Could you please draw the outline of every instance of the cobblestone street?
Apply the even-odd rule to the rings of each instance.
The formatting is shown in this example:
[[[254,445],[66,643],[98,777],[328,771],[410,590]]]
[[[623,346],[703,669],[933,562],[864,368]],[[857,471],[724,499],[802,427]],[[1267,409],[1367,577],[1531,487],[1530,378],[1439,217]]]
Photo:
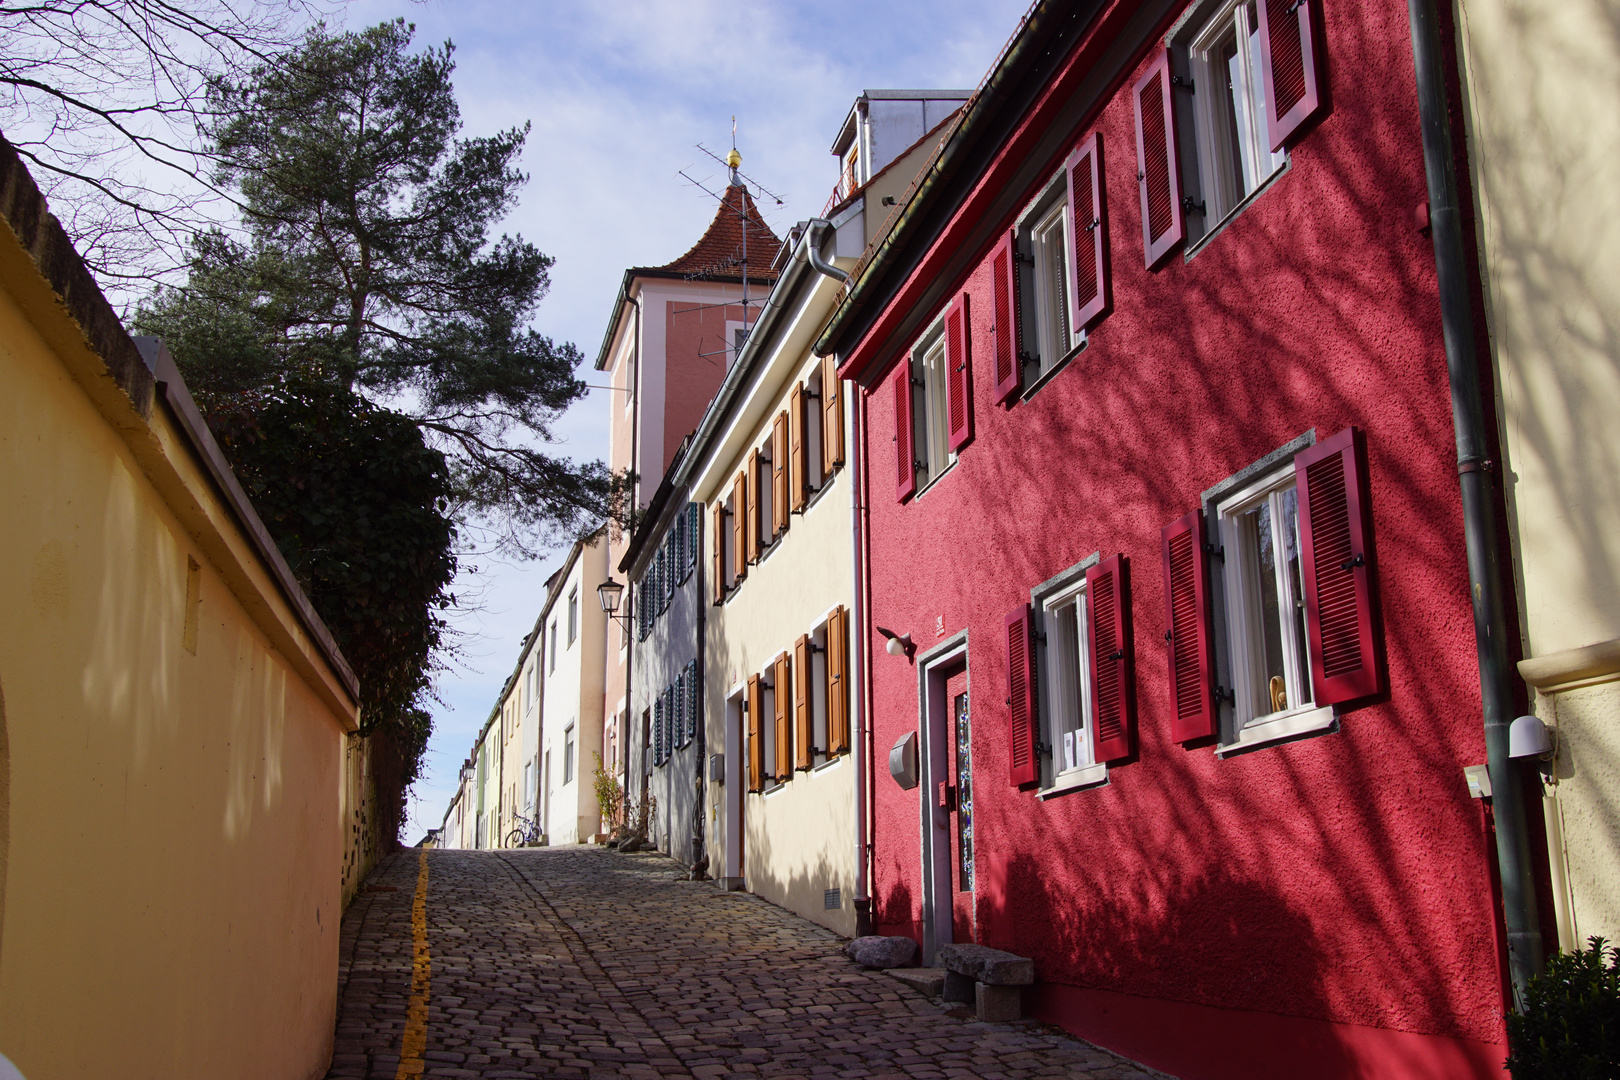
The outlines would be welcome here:
[[[824,1076],[999,1077],[1080,1076],[1111,1080],[1160,1076],[1032,1021],[986,1025],[843,957],[837,936],[746,893],[721,893],[711,884],[678,880],[679,867],[662,856],[570,847],[500,852],[429,851],[426,858],[425,966],[419,957],[413,1002],[413,900],[418,887],[420,852],[410,848],[386,859],[356,899],[343,922],[339,1012],[331,1077],[393,1077]],[[407,1040],[407,1014],[413,1012],[418,1033]]]

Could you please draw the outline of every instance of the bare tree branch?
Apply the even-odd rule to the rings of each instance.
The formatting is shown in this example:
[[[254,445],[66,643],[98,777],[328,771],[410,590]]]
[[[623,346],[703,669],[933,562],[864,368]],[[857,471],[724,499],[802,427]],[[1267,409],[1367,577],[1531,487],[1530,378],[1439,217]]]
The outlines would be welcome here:
[[[235,74],[292,46],[307,26],[333,11],[339,0],[37,0],[18,4],[0,0],[0,130],[32,164],[51,205],[94,272],[117,300],[131,301],[155,282],[177,280],[187,260],[190,239],[196,232],[234,216],[236,198],[214,179],[215,162],[205,133],[209,120],[206,86],[210,76]]]

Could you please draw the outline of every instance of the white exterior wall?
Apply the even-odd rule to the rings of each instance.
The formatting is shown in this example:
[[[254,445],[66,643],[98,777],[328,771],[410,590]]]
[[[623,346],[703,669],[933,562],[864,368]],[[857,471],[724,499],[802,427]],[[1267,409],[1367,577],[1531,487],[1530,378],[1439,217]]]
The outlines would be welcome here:
[[[632,790],[637,798],[644,783],[656,802],[649,824],[649,838],[663,851],[688,866],[700,855],[693,845],[698,826],[695,816],[696,784],[703,766],[702,751],[707,732],[700,731],[686,746],[678,746],[664,764],[653,764],[654,756],[646,751],[645,730],[650,731],[651,724],[643,725],[641,716],[652,711],[655,699],[674,683],[698,653],[698,621],[704,600],[701,591],[708,542],[704,541],[684,580],[679,580],[664,612],[653,620],[647,637],[641,640],[636,630],[636,660],[633,671],[632,745],[634,772]],[[639,553],[634,576],[640,582],[671,529],[684,523],[684,512],[673,516],[648,549]],[[680,498],[676,504],[683,512],[688,504]],[[703,713],[702,699],[698,699],[698,712]]]
[[[542,624],[544,670],[538,746],[540,765],[537,785],[544,803],[546,836],[552,846],[587,841],[598,829],[599,813],[593,785],[594,755],[601,752],[604,659],[609,624],[598,600],[595,587],[607,578],[607,545],[605,535],[600,533],[595,543],[585,544],[561,577]],[[578,591],[579,634],[571,644],[568,639],[568,597]],[[570,726],[574,735],[572,776],[565,780],[564,755]],[[556,626],[556,654],[552,654],[552,625]]]

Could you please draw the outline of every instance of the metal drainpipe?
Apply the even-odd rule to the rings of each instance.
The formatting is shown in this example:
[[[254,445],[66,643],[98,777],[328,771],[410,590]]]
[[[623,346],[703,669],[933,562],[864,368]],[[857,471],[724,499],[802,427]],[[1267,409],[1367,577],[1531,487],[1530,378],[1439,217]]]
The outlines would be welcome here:
[[[693,574],[694,600],[697,616],[696,623],[696,663],[695,668],[697,687],[694,693],[700,718],[706,715],[706,679],[705,675],[706,655],[706,570],[704,553],[700,551],[697,555]],[[707,792],[705,767],[706,761],[706,723],[694,719],[696,768],[694,819],[694,837],[693,866],[697,865],[699,859],[707,856],[706,829]],[[687,513],[693,513],[693,505],[688,501]]]
[[[1495,499],[1471,304],[1469,268],[1464,245],[1440,37],[1434,0],[1408,0],[1443,334],[1452,399],[1470,588],[1473,606],[1488,762],[1493,794],[1496,842],[1508,947],[1508,965],[1516,1007],[1522,1007],[1528,980],[1543,968],[1543,951],[1519,764],[1509,758],[1509,729],[1514,710],[1495,518]]]
[[[807,240],[807,256],[812,268],[823,275],[841,283],[849,283],[849,274],[824,260],[819,251],[818,237],[821,231],[833,227],[829,220],[821,218],[813,218],[806,221],[810,234]]]
[[[862,635],[863,618],[862,587],[863,577],[861,509],[859,485],[860,410],[857,399],[856,407],[850,410],[854,418],[849,443],[846,473],[851,493],[852,534],[853,624],[856,629],[849,642],[854,672],[849,698],[854,715],[851,736],[851,754],[854,760],[854,789],[855,849],[857,871],[855,897],[857,936],[871,933],[866,816],[866,765],[864,747],[865,712],[864,701],[865,674],[862,649],[856,647],[856,635]],[[824,276],[844,284],[848,283],[850,275],[823,259],[818,248],[821,231],[833,227],[828,219],[812,218],[807,221],[806,253],[811,267]]]
[[[636,713],[633,689],[633,668],[636,645],[634,629],[635,582],[627,580],[625,594],[627,639],[625,666],[625,713],[621,743],[624,759],[624,805],[622,809],[625,826],[629,823],[631,811],[631,731]],[[637,470],[639,461],[639,409],[640,397],[642,308],[639,300],[626,296],[626,302],[632,304],[636,312],[633,341],[631,402],[632,406],[631,447],[631,497],[632,511],[638,507],[639,477]]]

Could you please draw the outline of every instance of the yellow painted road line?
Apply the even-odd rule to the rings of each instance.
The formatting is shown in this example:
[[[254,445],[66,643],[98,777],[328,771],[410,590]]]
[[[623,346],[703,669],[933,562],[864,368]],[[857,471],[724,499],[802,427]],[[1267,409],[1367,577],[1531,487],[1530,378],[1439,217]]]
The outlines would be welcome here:
[[[422,848],[419,858],[419,872],[412,907],[413,960],[411,986],[412,991],[408,1007],[396,1080],[421,1076],[424,1070],[423,1054],[425,1047],[431,969],[428,949],[426,915],[426,901],[428,882],[427,849]]]

